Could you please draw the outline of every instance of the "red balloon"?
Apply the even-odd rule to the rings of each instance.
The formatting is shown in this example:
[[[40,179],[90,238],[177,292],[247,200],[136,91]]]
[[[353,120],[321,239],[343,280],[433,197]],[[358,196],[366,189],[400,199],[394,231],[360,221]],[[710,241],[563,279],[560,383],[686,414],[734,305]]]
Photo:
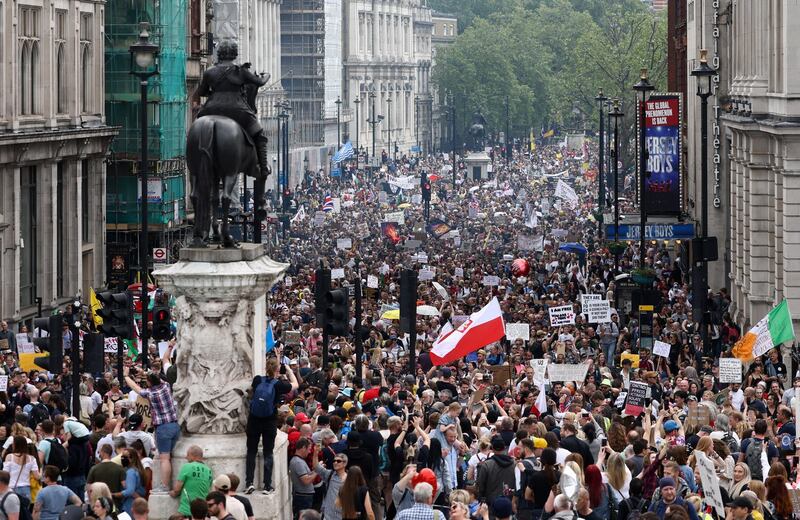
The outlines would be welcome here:
[[[512,273],[516,276],[525,276],[529,274],[530,270],[530,265],[528,261],[521,258],[519,258],[514,260],[511,267]]]

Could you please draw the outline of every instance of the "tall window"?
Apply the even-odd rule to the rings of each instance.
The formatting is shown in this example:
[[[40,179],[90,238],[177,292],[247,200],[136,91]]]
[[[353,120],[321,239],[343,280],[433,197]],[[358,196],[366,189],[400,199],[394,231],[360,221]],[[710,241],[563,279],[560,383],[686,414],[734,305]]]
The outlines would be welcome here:
[[[56,17],[55,40],[54,42],[56,59],[55,70],[57,105],[57,113],[68,113],[66,89],[66,24],[67,12],[63,10],[56,10]]]
[[[18,27],[18,46],[20,54],[20,68],[18,77],[19,85],[19,110],[21,115],[29,115],[38,113],[39,108],[35,92],[38,85],[39,73],[39,54],[40,32],[39,26],[40,16],[40,9],[29,7],[20,7]]]
[[[37,267],[38,263],[37,252],[37,206],[36,202],[37,186],[36,180],[37,174],[35,166],[21,168],[20,175],[20,235],[22,242],[20,265],[20,301],[23,308],[34,304],[37,291]]]
[[[91,241],[90,232],[90,214],[91,186],[89,167],[89,161],[85,159],[81,161],[82,180],[81,187],[82,204],[81,211],[82,241],[86,243]]]
[[[90,112],[93,110],[92,88],[93,74],[92,45],[92,14],[81,13],[80,34],[81,77],[80,95],[81,109],[81,113]]]
[[[64,190],[64,163],[60,161],[57,165],[56,210],[56,226],[57,257],[56,261],[57,265],[57,296],[64,296],[66,292],[66,263],[65,238],[66,214]]]

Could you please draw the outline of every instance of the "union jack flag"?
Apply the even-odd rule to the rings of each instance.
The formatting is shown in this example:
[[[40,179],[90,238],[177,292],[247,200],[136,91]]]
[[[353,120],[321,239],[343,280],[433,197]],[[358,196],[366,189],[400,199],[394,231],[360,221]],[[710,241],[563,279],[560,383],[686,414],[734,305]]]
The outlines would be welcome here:
[[[326,195],[326,196],[323,203],[322,210],[325,212],[330,212],[334,210],[334,204],[331,196],[330,195]]]

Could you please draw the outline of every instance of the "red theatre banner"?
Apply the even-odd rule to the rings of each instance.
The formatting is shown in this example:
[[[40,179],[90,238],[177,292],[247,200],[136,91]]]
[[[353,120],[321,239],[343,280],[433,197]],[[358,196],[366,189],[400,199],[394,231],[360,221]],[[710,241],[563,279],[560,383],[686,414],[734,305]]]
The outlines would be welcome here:
[[[654,94],[646,103],[645,117],[646,121],[645,142],[648,155],[647,166],[647,174],[645,178],[645,208],[648,215],[677,215],[681,212],[682,188],[681,163],[682,152],[681,127],[681,98],[679,94]]]

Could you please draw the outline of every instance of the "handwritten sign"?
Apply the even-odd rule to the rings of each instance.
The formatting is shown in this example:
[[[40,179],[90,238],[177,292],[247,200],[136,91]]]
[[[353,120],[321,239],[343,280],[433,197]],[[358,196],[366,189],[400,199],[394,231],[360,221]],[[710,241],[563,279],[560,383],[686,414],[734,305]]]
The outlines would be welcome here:
[[[373,275],[368,275],[367,278],[367,286],[368,288],[377,289],[379,286],[379,280],[377,276]]]
[[[146,431],[150,428],[152,424],[151,411],[151,407],[149,399],[141,396],[137,396],[135,403],[135,413],[136,413],[142,416],[143,420],[141,427],[142,431]]]
[[[30,339],[26,333],[20,333],[16,335],[16,339],[17,347],[19,352],[34,352],[34,348],[32,343]]]
[[[352,248],[352,239],[350,238],[339,238],[341,239],[337,239],[336,246],[337,250],[348,250]]]
[[[589,365],[584,363],[579,364],[547,364],[547,376],[551,382],[561,382],[574,381],[582,383],[585,380]]]
[[[513,379],[513,367],[509,365],[496,365],[490,366],[490,370],[492,373],[492,379],[495,384],[506,384]]]
[[[580,294],[580,300],[582,308],[584,308],[584,312],[586,312],[585,307],[588,301],[598,301],[602,300],[602,296],[599,294]]]
[[[463,268],[457,267],[454,271],[454,276],[457,277],[463,278],[464,276],[464,272]]]
[[[638,417],[643,412],[648,388],[647,384],[640,382],[632,381],[627,395],[624,413],[631,416]]]
[[[530,340],[530,325],[527,323],[506,323],[506,337],[509,341],[513,341],[517,339],[522,339],[526,342]]]
[[[534,381],[540,383],[544,383],[546,380],[546,372],[548,364],[548,359],[531,359],[531,365],[534,370]]]
[[[429,266],[425,266],[419,271],[418,278],[419,281],[429,281],[434,279],[435,275],[435,270]]]
[[[8,382],[9,376],[5,375],[1,376],[0,377],[0,392],[6,392],[8,388]]]
[[[485,286],[499,286],[500,278],[497,276],[489,275],[485,275],[482,280],[482,284]]]
[[[118,337],[108,337],[104,339],[104,352],[109,353],[118,353]]]
[[[345,275],[344,268],[336,268],[331,270],[331,279],[340,279],[345,277]]]
[[[316,227],[321,227],[323,224],[325,220],[325,212],[319,211],[315,213],[315,214],[313,222]]]
[[[735,358],[719,358],[719,379],[721,383],[742,383],[742,360]]]
[[[587,321],[590,323],[607,323],[611,321],[610,302],[606,300],[590,300],[585,302],[583,309],[587,316]]]
[[[18,353],[34,353],[35,351],[35,347],[33,343],[17,343]]]
[[[703,490],[710,490],[704,493],[704,497],[707,503],[713,507],[717,512],[720,518],[725,516],[725,509],[720,490],[718,478],[715,470],[715,466],[712,460],[707,457],[702,451],[695,450],[694,454],[700,473]]]
[[[554,327],[575,324],[575,313],[572,305],[566,305],[562,306],[549,308],[550,325]]]
[[[653,350],[654,355],[663,357],[668,358],[670,354],[671,348],[670,344],[659,340],[655,340]]]
[[[3,338],[5,339],[0,339],[0,351],[5,351],[10,350],[9,345],[8,339],[7,339]]]

